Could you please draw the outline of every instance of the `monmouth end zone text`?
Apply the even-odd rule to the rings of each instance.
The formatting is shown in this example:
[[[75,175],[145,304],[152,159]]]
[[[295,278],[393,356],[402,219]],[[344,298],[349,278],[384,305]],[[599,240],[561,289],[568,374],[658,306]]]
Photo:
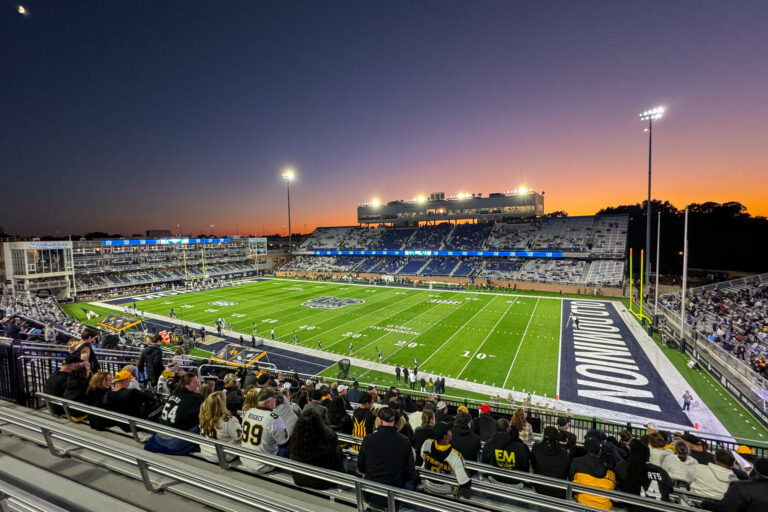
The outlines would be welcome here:
[[[683,412],[669,389],[613,306],[607,302],[595,301],[563,300],[563,314],[561,358],[561,399],[681,425],[691,425],[690,420]]]

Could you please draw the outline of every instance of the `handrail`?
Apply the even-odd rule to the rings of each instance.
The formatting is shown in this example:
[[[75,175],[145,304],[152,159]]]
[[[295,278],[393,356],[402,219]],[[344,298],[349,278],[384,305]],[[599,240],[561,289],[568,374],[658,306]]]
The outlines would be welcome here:
[[[22,510],[26,512],[66,512],[66,510],[35,495],[13,485],[0,478],[0,501],[3,499],[3,495],[5,495],[10,506],[10,510]]]
[[[224,469],[231,469],[226,456],[233,455],[280,468],[289,472],[326,480],[335,484],[353,488],[357,490],[388,496],[393,496],[395,500],[425,506],[438,506],[439,510],[450,512],[482,512],[482,510],[465,504],[456,504],[404,489],[397,488],[332,471],[319,472],[317,467],[282,457],[252,452],[240,447],[148,421],[113,412],[46,394],[40,393],[50,410],[51,405],[61,405],[69,415],[70,406],[88,414],[128,424],[135,440],[140,441],[137,434],[139,429],[186,441],[200,445],[204,444],[216,450],[220,466]],[[0,410],[0,417],[7,421],[6,410]],[[121,452],[128,457],[135,457],[127,452]],[[94,446],[91,441],[82,446]],[[161,466],[152,461],[151,465]]]
[[[657,500],[640,498],[636,495],[618,491],[608,491],[575,483],[569,480],[565,480],[517,470],[507,470],[474,461],[464,460],[465,467],[472,472],[491,476],[517,480],[532,484],[539,484],[549,487],[565,490],[567,499],[580,492],[591,494],[628,504],[646,506],[651,502],[657,510],[691,511],[689,507],[682,507],[670,502],[661,502]],[[339,440],[351,444],[361,445],[362,438],[337,433]],[[473,479],[472,489],[485,489],[486,483]],[[433,479],[435,474],[423,469],[419,471]],[[532,493],[523,489],[517,491],[527,495]],[[455,479],[449,477],[448,483],[456,483]],[[545,495],[539,494],[534,494],[537,498]],[[355,455],[358,453],[353,451],[350,455]],[[665,505],[660,508],[659,504]]]
[[[233,455],[253,460],[289,471],[316,477],[320,476],[316,467],[281,457],[251,452],[234,445],[196,435],[174,428],[113,412],[46,394],[39,394],[45,401],[50,411],[51,405],[61,405],[69,416],[70,405],[80,411],[104,418],[128,423],[135,440],[139,441],[137,428],[198,444],[205,444],[216,450],[220,466],[230,470],[226,455]],[[634,505],[649,505],[649,500],[618,491],[606,491],[554,478],[517,471],[502,470],[488,465],[467,461],[467,468],[481,473],[548,485],[557,488],[565,488],[567,496],[581,492],[592,494]],[[510,489],[502,485],[473,480],[473,486],[488,493],[506,497],[529,497],[532,493],[522,490],[512,493]],[[341,473],[323,472],[321,478],[328,479],[338,485],[358,485],[359,479]],[[673,504],[650,500],[658,510],[685,511],[690,509]],[[390,493],[393,488],[365,480],[364,488],[373,483],[373,489]],[[362,442],[361,438],[339,434],[338,440],[358,444]],[[565,505],[570,503],[555,498],[552,504],[561,509]],[[535,494],[537,504],[544,505],[541,495]],[[398,496],[400,492],[411,492],[399,489],[393,495]],[[463,506],[458,510],[475,510]],[[448,477],[450,482],[455,483],[455,479]]]

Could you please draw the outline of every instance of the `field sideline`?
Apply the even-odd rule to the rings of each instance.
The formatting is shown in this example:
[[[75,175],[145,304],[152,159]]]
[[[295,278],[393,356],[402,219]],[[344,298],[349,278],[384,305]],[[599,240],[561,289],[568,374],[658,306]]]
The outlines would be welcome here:
[[[173,307],[178,319],[212,325],[219,316],[232,323],[232,329],[250,337],[254,324],[258,335],[270,338],[273,327],[277,340],[292,344],[295,333],[299,345],[315,348],[322,342],[322,351],[349,356],[349,344],[353,344],[353,356],[376,361],[380,349],[383,363],[412,367],[416,357],[420,371],[429,375],[443,375],[505,388],[529,391],[553,397],[557,392],[561,300],[555,298],[361,286],[335,283],[277,280],[270,280],[231,287],[140,301],[139,309],[167,317]],[[316,307],[331,301],[323,297],[332,297],[335,302],[351,302],[334,308]]]

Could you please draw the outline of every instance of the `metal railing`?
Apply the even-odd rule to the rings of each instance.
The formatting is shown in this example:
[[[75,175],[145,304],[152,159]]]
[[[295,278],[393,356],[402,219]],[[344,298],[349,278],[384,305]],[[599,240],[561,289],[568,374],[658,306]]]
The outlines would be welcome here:
[[[62,406],[69,417],[71,406],[80,411],[124,424],[128,427],[134,439],[140,443],[139,431],[151,432],[201,445],[206,445],[216,451],[219,466],[226,470],[231,469],[231,457],[236,456],[276,467],[287,473],[314,477],[354,491],[355,499],[359,506],[363,503],[362,492],[368,492],[386,497],[390,506],[387,510],[394,511],[396,501],[438,510],[455,511],[478,511],[482,509],[432,496],[374,483],[351,475],[329,471],[318,471],[316,467],[281,457],[252,452],[235,445],[225,443],[173,428],[45,394],[40,394],[52,414],[52,405]],[[663,502],[617,491],[607,491],[563,480],[525,472],[504,470],[476,462],[466,461],[465,465],[470,471],[489,477],[511,478],[530,485],[534,484],[564,490],[566,494],[565,500],[535,493],[528,489],[518,489],[502,484],[476,478],[472,479],[472,492],[513,501],[517,504],[536,505],[542,510],[592,510],[569,499],[575,494],[582,493],[603,497],[626,505],[651,506],[656,510],[680,512],[691,510],[671,502]],[[420,470],[421,477],[455,485],[455,478]],[[51,443],[56,436],[46,435],[45,431],[54,432],[50,427],[40,427],[50,451],[57,456],[63,456]],[[341,442],[360,445],[362,439],[342,434],[338,436]],[[156,490],[149,480],[147,472],[139,466],[146,488],[152,492]],[[0,420],[9,421],[4,413],[11,411],[0,411]],[[82,446],[92,446],[92,441],[84,440]],[[145,461],[151,466],[155,462]],[[431,508],[438,504],[439,508]]]
[[[7,510],[10,512],[67,512],[66,510],[26,491],[10,484],[2,479],[0,479],[0,510]]]
[[[281,457],[246,450],[237,445],[229,444],[173,428],[45,394],[40,394],[47,406],[60,405],[69,416],[71,406],[79,411],[127,425],[136,442],[142,442],[138,434],[143,431],[206,446],[216,451],[218,463],[225,470],[234,469],[229,461],[234,456],[275,467],[291,475],[296,474],[321,479],[352,492],[345,500],[356,503],[360,512],[365,509],[364,492],[386,497],[389,504],[388,511],[395,512],[395,503],[406,503],[434,510],[449,512],[488,512],[463,502],[457,502],[381,484],[343,473],[331,471],[318,471],[317,467]],[[0,414],[0,424],[8,423],[41,433],[50,452],[57,457],[75,456],[77,452],[69,449],[57,449],[55,442],[60,440],[86,450],[91,450],[137,466],[146,489],[153,493],[159,490],[151,480],[151,473],[170,475],[182,482],[227,498],[251,505],[255,503],[265,505],[265,509],[288,512],[308,510],[285,506],[277,502],[267,501],[255,490],[251,491],[237,486],[230,480],[207,478],[198,471],[186,470],[183,464],[176,466],[155,461],[151,456],[143,457],[127,450],[120,449],[103,442],[82,438],[77,431],[69,432],[60,426],[42,425],[34,419],[20,418],[17,410],[1,409]],[[559,507],[549,506],[543,510],[586,510],[583,506],[574,503],[572,507],[563,507],[562,502]],[[345,498],[336,492],[335,500]],[[266,478],[270,475],[257,475]]]

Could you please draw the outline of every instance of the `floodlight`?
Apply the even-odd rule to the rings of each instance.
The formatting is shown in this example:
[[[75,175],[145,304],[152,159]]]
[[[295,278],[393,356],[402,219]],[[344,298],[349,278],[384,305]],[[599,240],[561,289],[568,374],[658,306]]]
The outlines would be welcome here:
[[[417,201],[421,203],[426,201],[426,197],[422,196],[424,195],[419,195],[416,199]]]
[[[17,12],[22,15],[26,15],[27,13],[27,12],[24,6],[20,5],[18,5],[17,8]]]
[[[662,118],[666,108],[660,106],[649,110],[647,110],[640,114],[639,115],[641,121],[646,121],[657,120]]]
[[[287,181],[293,181],[295,178],[295,172],[291,169],[289,168],[283,171],[282,175],[283,179]]]
[[[370,204],[371,206],[376,207],[380,206],[381,203],[380,202],[378,199],[373,199]]]

